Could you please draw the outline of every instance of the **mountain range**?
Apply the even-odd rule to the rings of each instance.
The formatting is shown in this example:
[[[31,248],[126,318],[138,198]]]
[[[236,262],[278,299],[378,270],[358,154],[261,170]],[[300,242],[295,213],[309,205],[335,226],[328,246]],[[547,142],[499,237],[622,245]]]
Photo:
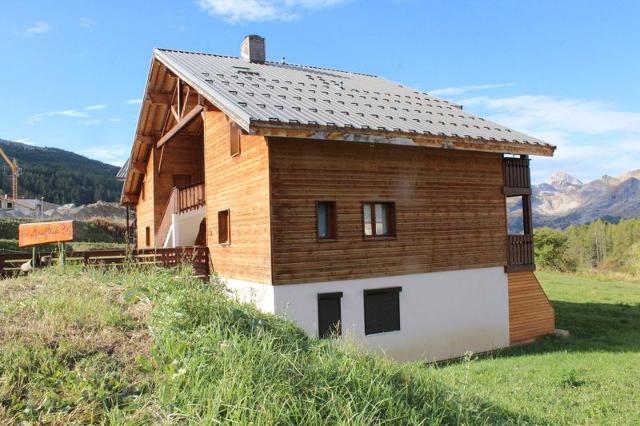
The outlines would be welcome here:
[[[8,141],[0,139],[0,146],[11,159],[15,158],[21,171],[18,182],[19,198],[38,198],[43,197],[47,201],[58,204],[74,203],[78,205],[92,203],[100,200],[105,201],[115,201],[119,200],[122,184],[115,179],[118,167],[85,157],[75,153],[56,148],[43,147]],[[9,167],[0,159],[0,170],[4,173],[0,175],[0,187],[3,193],[11,195],[11,177]]]
[[[640,169],[631,171],[616,177],[605,175],[588,183],[584,183],[578,179],[564,172],[559,172],[550,177],[547,182],[532,185],[532,200],[534,227],[548,226],[554,228],[565,228],[570,225],[588,223],[598,219],[602,219],[609,222],[615,222],[625,218],[635,218],[640,217]],[[510,230],[518,229],[521,223],[521,215],[518,211],[519,206],[515,203],[508,203],[509,215],[514,219],[509,222]]]

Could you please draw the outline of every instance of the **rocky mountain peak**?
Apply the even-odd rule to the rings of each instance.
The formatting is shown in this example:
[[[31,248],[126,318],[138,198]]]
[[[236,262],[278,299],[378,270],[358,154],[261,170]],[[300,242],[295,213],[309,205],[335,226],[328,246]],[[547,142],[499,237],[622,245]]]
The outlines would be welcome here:
[[[549,183],[555,186],[563,187],[572,186],[581,186],[583,183],[578,179],[570,175],[565,172],[560,171],[552,175],[549,179]]]

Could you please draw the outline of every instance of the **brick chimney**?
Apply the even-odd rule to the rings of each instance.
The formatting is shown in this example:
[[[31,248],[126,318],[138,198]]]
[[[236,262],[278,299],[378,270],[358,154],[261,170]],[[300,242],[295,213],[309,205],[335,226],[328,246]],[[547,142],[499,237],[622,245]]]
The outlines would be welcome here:
[[[258,35],[247,35],[244,39],[241,45],[241,58],[248,62],[261,63],[265,63],[265,39]]]

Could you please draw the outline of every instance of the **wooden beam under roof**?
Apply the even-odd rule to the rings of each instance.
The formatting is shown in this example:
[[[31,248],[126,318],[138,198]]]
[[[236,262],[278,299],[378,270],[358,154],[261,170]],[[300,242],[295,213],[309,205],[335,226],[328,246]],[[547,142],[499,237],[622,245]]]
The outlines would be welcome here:
[[[381,132],[365,129],[345,129],[336,127],[302,126],[293,128],[288,126],[265,122],[253,122],[251,134],[272,137],[303,138],[342,141],[372,143],[386,143],[400,145],[465,150],[469,151],[550,156],[554,153],[555,147],[550,145],[543,145],[494,140],[484,140],[468,138],[417,134],[397,132]]]
[[[146,172],[146,166],[145,162],[132,160],[129,164],[129,168],[135,173],[141,174],[145,174]]]
[[[200,114],[204,109],[203,105],[198,105],[193,108],[177,123],[160,138],[156,145],[157,148],[161,148],[165,144],[168,142],[195,119],[200,116]]]
[[[172,93],[162,92],[151,92],[151,91],[147,93],[145,100],[148,102],[156,104],[163,104],[170,105],[172,98]]]

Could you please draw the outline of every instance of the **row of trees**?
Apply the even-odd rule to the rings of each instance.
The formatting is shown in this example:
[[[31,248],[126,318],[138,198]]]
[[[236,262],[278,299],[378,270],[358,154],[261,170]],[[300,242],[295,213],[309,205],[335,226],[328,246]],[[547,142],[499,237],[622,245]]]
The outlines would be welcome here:
[[[571,226],[562,231],[548,228],[541,228],[536,230],[534,236],[536,263],[540,268],[572,272],[597,269],[601,270],[621,272],[640,276],[640,219],[626,219],[616,223],[609,223],[599,220],[593,222],[589,224]]]

